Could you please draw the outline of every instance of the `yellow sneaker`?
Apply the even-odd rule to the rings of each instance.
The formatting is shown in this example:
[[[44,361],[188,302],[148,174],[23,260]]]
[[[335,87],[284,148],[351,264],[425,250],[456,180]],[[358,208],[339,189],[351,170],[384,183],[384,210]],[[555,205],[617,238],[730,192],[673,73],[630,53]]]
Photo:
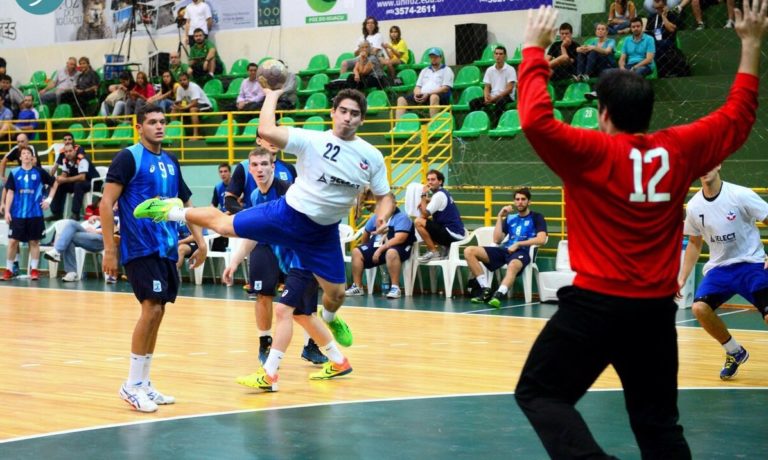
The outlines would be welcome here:
[[[353,370],[347,358],[345,358],[343,364],[335,363],[331,361],[325,363],[321,371],[310,374],[310,380],[320,380],[329,379],[342,376],[351,373]]]
[[[265,391],[272,392],[278,391],[278,375],[269,376],[261,366],[256,372],[246,376],[236,377],[236,383],[249,387],[261,389]]]

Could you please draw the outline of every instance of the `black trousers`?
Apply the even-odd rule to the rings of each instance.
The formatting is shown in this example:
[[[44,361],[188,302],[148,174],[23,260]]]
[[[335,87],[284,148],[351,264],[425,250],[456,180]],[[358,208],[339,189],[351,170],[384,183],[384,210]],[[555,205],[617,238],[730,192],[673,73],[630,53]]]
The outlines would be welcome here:
[[[675,321],[677,306],[672,297],[657,299],[634,299],[609,296],[570,286],[558,291],[559,309],[546,325],[533,345],[522,372],[515,394],[518,403],[536,431],[550,456],[555,459],[587,459],[610,458],[596,442],[575,406],[577,402],[608,365],[612,364],[622,382],[630,423],[644,459],[691,459],[691,453],[683,435],[683,428],[678,424],[677,393],[678,354]]]
[[[64,216],[64,206],[67,194],[73,193],[72,206],[72,214],[75,219],[79,218],[83,210],[83,203],[84,195],[90,191],[91,180],[87,179],[86,181],[60,184],[52,201],[50,206],[51,212],[54,216]]]

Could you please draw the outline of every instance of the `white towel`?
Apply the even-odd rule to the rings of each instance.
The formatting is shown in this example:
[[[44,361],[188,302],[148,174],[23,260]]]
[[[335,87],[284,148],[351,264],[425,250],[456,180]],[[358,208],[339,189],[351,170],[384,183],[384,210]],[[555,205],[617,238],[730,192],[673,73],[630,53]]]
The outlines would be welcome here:
[[[423,191],[423,185],[419,183],[412,183],[407,186],[405,197],[405,205],[406,213],[411,217],[421,217],[421,214],[419,210],[419,206],[421,199],[421,195]]]

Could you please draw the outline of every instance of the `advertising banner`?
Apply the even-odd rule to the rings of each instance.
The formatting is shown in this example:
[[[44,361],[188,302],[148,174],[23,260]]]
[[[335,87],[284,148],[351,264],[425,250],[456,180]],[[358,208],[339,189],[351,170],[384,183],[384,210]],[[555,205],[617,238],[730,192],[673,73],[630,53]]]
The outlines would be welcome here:
[[[301,27],[309,25],[316,24],[357,22],[361,23],[365,17],[365,12],[359,3],[354,0],[290,0],[290,7],[284,5],[282,9],[282,25],[288,27]]]
[[[50,45],[54,40],[54,18],[53,14],[37,15],[24,10],[14,1],[3,1],[0,10],[0,51],[4,48],[19,48]]]
[[[441,16],[511,11],[535,8],[542,4],[552,4],[552,0],[435,0],[367,0],[367,15],[376,17],[378,21]]]

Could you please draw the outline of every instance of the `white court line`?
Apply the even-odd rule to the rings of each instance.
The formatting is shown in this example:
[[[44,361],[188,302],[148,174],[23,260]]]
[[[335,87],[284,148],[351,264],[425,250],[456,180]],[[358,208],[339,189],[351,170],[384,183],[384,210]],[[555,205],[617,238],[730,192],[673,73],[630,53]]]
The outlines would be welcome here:
[[[81,364],[85,362],[82,360],[68,360],[70,361],[65,361],[64,364]]]
[[[208,352],[191,352],[187,354],[190,356],[197,356],[208,355]]]
[[[38,367],[42,365],[38,363],[30,363],[28,364],[23,364],[19,367],[26,368]]]
[[[472,310],[461,313],[466,314],[486,312],[490,312],[499,311],[507,309],[520,308],[518,307],[533,306],[541,303],[539,302],[533,302],[527,303],[517,305],[505,306],[498,308],[489,308],[476,310]],[[536,318],[531,318],[534,319]]]
[[[738,310],[727,312],[718,313],[717,316],[721,316],[719,317],[735,314],[747,312],[752,311],[753,310],[747,309],[741,309],[743,310]],[[696,317],[691,319],[677,321],[676,324],[680,324],[690,322],[697,321]]]

